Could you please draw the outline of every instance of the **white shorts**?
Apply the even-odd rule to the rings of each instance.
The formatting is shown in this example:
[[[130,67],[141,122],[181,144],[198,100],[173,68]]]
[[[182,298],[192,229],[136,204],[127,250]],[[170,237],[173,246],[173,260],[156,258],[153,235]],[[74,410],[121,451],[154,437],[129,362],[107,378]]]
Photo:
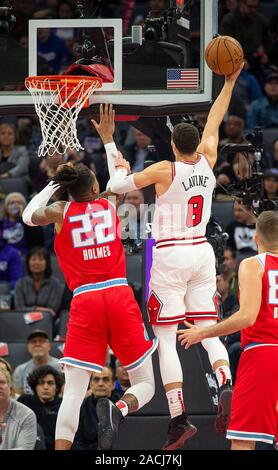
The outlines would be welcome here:
[[[170,247],[162,244],[157,244],[153,251],[153,263],[151,272],[150,289],[150,293],[148,303],[148,312],[150,323],[154,325],[172,324],[179,323],[186,319],[188,321],[212,319],[218,320],[216,288],[216,280],[215,257],[212,246],[207,241],[185,246],[174,243]]]

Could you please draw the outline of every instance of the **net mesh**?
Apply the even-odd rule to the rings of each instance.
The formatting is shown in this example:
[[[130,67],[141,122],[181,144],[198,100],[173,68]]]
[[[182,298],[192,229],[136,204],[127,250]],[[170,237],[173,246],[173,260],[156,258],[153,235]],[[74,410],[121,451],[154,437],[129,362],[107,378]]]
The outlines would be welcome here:
[[[88,106],[89,97],[95,90],[101,86],[101,80],[97,77],[71,77],[65,78],[64,76],[62,79],[46,77],[29,77],[25,80],[25,84],[32,96],[39,119],[43,138],[38,150],[38,157],[53,156],[56,152],[63,155],[68,149],[83,150],[77,136],[76,121],[81,108]]]

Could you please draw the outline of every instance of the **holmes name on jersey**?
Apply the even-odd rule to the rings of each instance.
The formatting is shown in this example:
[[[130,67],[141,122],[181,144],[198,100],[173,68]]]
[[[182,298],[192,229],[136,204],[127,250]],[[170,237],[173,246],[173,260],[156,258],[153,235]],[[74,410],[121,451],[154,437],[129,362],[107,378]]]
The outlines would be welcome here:
[[[209,179],[209,177],[208,176],[198,175],[191,175],[193,176],[189,177],[187,183],[183,182],[182,183],[183,186],[185,191],[187,191],[197,186],[207,187],[207,182]]]
[[[84,249],[83,252],[83,256],[85,261],[94,259],[105,258],[111,256],[110,248],[107,244],[106,246],[98,247],[90,249]]]

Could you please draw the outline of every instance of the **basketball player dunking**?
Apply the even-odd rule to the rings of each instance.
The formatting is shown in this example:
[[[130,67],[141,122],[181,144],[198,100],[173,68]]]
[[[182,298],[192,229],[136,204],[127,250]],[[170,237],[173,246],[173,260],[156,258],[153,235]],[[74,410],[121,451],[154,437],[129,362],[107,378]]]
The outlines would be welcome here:
[[[218,335],[223,336],[241,330],[241,344],[243,351],[240,359],[232,402],[232,411],[227,433],[227,438],[232,440],[231,450],[254,450],[256,441],[272,444],[278,441],[278,298],[277,294],[278,288],[278,213],[273,211],[267,211],[260,214],[257,220],[255,239],[258,246],[259,255],[247,259],[241,262],[239,271],[240,309],[229,318],[215,325],[205,328],[200,328],[186,323],[189,329],[179,331],[179,338],[185,349],[205,338],[210,338]]]
[[[216,284],[215,259],[212,247],[205,238],[206,226],[210,218],[212,197],[215,184],[213,168],[217,160],[218,134],[220,125],[228,108],[236,80],[242,68],[226,78],[223,88],[211,109],[200,143],[198,129],[189,124],[181,123],[175,126],[172,135],[172,147],[177,162],[163,161],[152,165],[140,173],[127,175],[128,164],[120,157],[116,165],[118,170],[109,182],[111,191],[120,194],[155,184],[156,196],[156,207],[153,223],[153,235],[156,240],[156,247],[154,251],[150,285],[150,296],[148,302],[149,317],[155,333],[159,338],[159,357],[161,374],[168,401],[171,418],[167,441],[163,448],[169,450],[182,447],[185,441],[196,432],[196,428],[189,422],[184,410],[182,387],[183,378],[182,371],[176,348],[176,332],[178,324],[186,319],[200,326],[208,326],[216,323],[218,318],[215,304]],[[225,432],[229,416],[231,397],[229,360],[227,352],[219,338],[202,340],[203,347],[207,350],[210,362],[218,380],[219,388],[219,410],[215,428],[221,432]]]
[[[155,388],[151,356],[157,345],[157,339],[150,340],[146,337],[141,314],[131,289],[127,284],[125,255],[121,241],[120,223],[114,206],[105,194],[99,195],[99,185],[93,172],[86,165],[69,163],[58,167],[57,173],[43,190],[30,201],[23,214],[23,221],[30,226],[55,224],[55,249],[60,267],[63,272],[69,288],[73,292],[64,353],[64,357],[60,360],[64,365],[66,383],[62,403],[57,417],[55,449],[60,450],[70,450],[78,424],[80,407],[87,390],[92,371],[100,372],[105,364],[106,351],[108,343],[116,356],[128,371],[131,386],[116,405],[107,399],[102,399],[97,402],[98,428],[98,449],[109,450],[114,446],[118,428],[123,416],[142,407],[152,398]],[[104,124],[113,134],[114,121],[112,107],[106,107],[103,114],[101,106],[100,129]],[[55,191],[61,188],[68,191],[72,202],[59,201],[46,206]],[[109,162],[109,170],[113,173],[113,162]]]

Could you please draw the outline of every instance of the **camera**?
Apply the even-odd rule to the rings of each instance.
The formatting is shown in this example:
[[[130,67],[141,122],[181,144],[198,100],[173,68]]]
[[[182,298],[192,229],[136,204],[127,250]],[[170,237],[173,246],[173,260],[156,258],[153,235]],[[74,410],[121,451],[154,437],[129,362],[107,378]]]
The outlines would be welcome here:
[[[16,20],[15,16],[12,13],[12,7],[10,6],[0,6],[0,35],[6,35],[11,31],[12,27],[12,26]]]
[[[229,237],[227,233],[223,231],[220,225],[214,216],[211,216],[207,225],[206,232],[206,237],[208,241],[211,245],[213,249],[215,255],[216,261],[216,267],[219,268],[223,264],[224,258],[224,251],[226,247],[226,243]]]
[[[148,16],[145,21],[143,28],[143,32],[145,40],[155,41],[159,41],[161,40],[166,41],[167,39],[167,28],[166,30],[167,23],[163,17],[157,18],[153,18],[149,16]]]
[[[278,210],[278,200],[271,200],[264,198],[264,188],[263,184],[264,180],[264,174],[261,165],[261,159],[264,151],[263,138],[263,133],[261,127],[255,127],[253,132],[244,136],[249,143],[237,144],[227,144],[222,148],[221,152],[229,153],[234,153],[239,152],[245,155],[246,160],[251,169],[251,175],[246,177],[242,177],[239,181],[228,186],[227,190],[227,194],[234,196],[253,211],[255,215],[257,215],[266,210]],[[249,156],[250,153],[254,154],[255,158],[254,162],[252,163]]]

